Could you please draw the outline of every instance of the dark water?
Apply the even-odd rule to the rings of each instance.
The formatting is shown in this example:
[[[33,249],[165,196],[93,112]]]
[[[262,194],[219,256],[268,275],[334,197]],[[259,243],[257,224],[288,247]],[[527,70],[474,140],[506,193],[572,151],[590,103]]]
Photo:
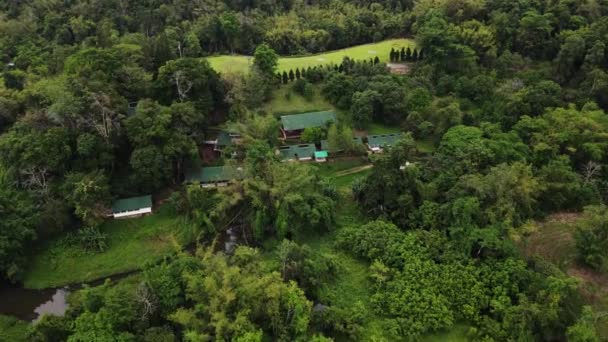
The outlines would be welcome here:
[[[54,289],[34,290],[26,289],[13,285],[5,285],[0,288],[0,314],[14,316],[20,319],[28,321],[34,321],[44,314],[64,315],[68,307],[66,298],[69,293],[68,288]]]
[[[25,321],[35,321],[44,314],[51,314],[59,316],[63,316],[68,308],[67,298],[70,292],[82,288],[84,284],[66,286],[61,288],[55,288],[38,290],[26,289],[18,285],[8,284],[0,284],[0,314],[13,316]],[[128,272],[86,283],[90,286],[97,286],[103,284],[106,279],[110,279],[114,282],[136,272]]]

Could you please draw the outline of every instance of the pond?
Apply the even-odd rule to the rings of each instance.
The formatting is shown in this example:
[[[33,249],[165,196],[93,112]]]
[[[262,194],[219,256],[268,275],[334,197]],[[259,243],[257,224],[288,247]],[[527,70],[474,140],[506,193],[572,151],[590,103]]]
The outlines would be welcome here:
[[[86,284],[76,284],[63,287],[37,290],[24,288],[17,284],[4,283],[0,283],[0,315],[7,315],[16,317],[22,320],[34,322],[44,314],[51,314],[59,316],[63,316],[68,308],[67,298],[71,291],[79,290]],[[97,286],[101,285],[108,279],[115,281],[124,278],[137,272],[138,271],[131,271],[103,278],[86,283],[89,286]]]
[[[67,296],[70,291],[66,288],[37,290],[25,289],[16,285],[6,284],[0,288],[0,314],[13,316],[25,321],[35,321],[44,314],[52,314],[60,316],[64,315],[68,307],[67,300]]]

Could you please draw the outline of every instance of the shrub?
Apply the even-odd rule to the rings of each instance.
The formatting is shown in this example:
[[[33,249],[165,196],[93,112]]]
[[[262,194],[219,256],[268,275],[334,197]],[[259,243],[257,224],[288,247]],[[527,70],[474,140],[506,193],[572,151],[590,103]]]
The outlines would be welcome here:
[[[87,252],[102,252],[108,249],[107,234],[103,233],[98,227],[86,227],[81,229],[76,233],[75,238],[76,242]]]

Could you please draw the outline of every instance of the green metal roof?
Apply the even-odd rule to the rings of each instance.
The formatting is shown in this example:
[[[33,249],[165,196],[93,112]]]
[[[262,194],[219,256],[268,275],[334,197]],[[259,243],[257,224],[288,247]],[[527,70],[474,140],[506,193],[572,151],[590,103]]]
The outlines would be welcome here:
[[[326,151],[317,151],[314,153],[315,159],[320,158],[327,158],[328,156],[328,152]]]
[[[380,147],[391,146],[402,138],[402,133],[390,133],[392,134],[372,135],[368,136],[368,145],[371,147]]]
[[[224,165],[225,166],[201,167],[189,170],[186,173],[186,182],[198,182],[202,183],[223,182],[229,181],[235,179],[241,179],[243,175],[242,169]]]
[[[297,159],[306,158],[312,158],[316,150],[315,144],[302,144],[300,145],[295,145],[283,146],[279,148],[280,153],[283,160]]]
[[[281,116],[281,120],[282,124],[284,130],[288,131],[299,130],[312,127],[320,127],[324,126],[328,122],[336,122],[336,114],[331,111],[322,111],[320,112],[314,112],[299,114],[291,115],[287,115]]]
[[[119,199],[114,202],[112,206],[112,213],[118,213],[128,211],[132,211],[144,208],[152,207],[152,200],[151,195],[144,195],[146,196],[141,196],[122,199]]]
[[[221,131],[218,135],[217,140],[217,145],[222,146],[228,146],[232,144],[232,138],[229,133],[225,131]]]

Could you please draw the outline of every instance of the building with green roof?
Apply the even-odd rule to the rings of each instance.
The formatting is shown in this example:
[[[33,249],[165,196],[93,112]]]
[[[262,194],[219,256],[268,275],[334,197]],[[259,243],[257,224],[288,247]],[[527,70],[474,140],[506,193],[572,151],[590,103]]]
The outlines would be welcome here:
[[[242,168],[225,165],[221,166],[199,167],[188,170],[185,175],[185,182],[189,183],[193,183],[197,182],[201,184],[202,187],[208,187],[225,186],[232,181],[243,178],[244,174]]]
[[[241,137],[239,133],[226,131],[223,130],[219,131],[212,130],[208,132],[209,136],[205,142],[205,144],[213,146],[214,150],[219,152],[223,151],[226,147],[230,146],[236,143],[240,143]]]
[[[314,152],[314,155],[315,161],[320,162],[324,162],[326,161],[328,156],[328,152],[323,150],[322,151],[318,151]]]
[[[297,160],[304,161],[313,159],[316,148],[314,144],[302,144],[298,145],[280,146],[279,151],[282,161],[290,161]]]
[[[142,196],[120,199],[115,201],[112,206],[112,216],[115,218],[134,217],[144,215],[152,212],[152,200],[151,195]]]
[[[291,138],[298,138],[305,128],[322,127],[326,125],[330,122],[336,122],[337,120],[336,114],[332,111],[321,111],[319,112],[313,112],[291,115],[287,115],[281,116],[281,129],[284,139]]]
[[[403,135],[402,133],[393,133],[389,134],[373,135],[368,136],[368,143],[367,143],[369,150],[373,153],[382,153],[384,148],[388,147],[393,145],[401,139]]]

